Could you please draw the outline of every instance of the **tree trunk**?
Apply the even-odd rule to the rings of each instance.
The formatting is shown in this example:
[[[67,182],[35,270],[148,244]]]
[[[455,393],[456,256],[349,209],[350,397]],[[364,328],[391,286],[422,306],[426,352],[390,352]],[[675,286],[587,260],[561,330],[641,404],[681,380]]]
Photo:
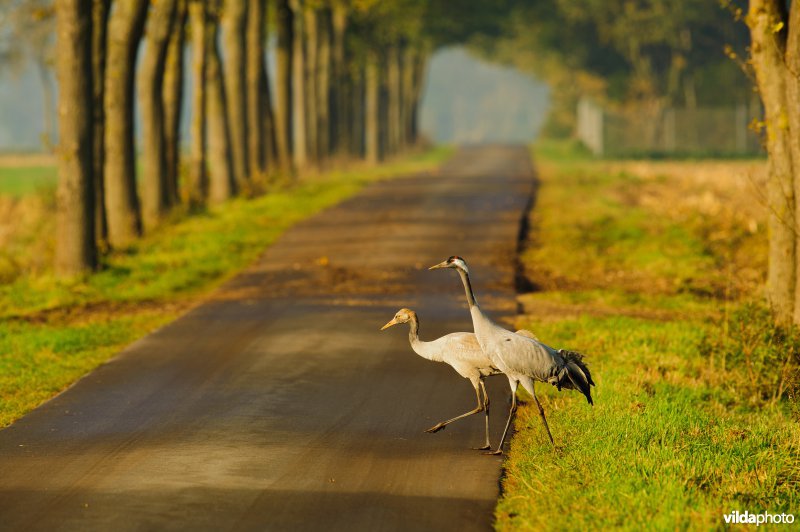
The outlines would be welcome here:
[[[787,69],[786,76],[787,85],[786,108],[790,132],[789,145],[792,162],[795,222],[793,227],[795,247],[795,254],[794,258],[795,266],[794,274],[795,284],[793,315],[794,324],[800,324],[800,283],[796,280],[800,279],[800,233],[798,215],[800,211],[800,5],[796,2],[792,2],[788,19],[788,33],[787,37],[785,63]]]
[[[388,49],[387,56],[387,118],[386,122],[387,152],[393,155],[398,153],[401,148],[400,132],[402,131],[401,98],[401,74],[399,61],[400,53],[397,46],[392,46]]]
[[[411,142],[416,143],[419,139],[419,130],[418,126],[419,112],[419,108],[421,101],[425,78],[425,73],[428,55],[425,50],[419,50],[415,57],[414,68],[414,90],[412,96],[412,107],[409,112],[410,114],[410,128]]]
[[[333,82],[332,110],[331,114],[332,130],[331,136],[332,144],[331,148],[341,158],[345,157],[350,151],[349,143],[350,131],[348,125],[350,118],[348,111],[350,104],[348,89],[348,83],[345,47],[345,38],[347,23],[347,7],[344,1],[336,1],[333,6],[331,19],[332,31],[332,50]]]
[[[750,0],[747,21],[751,35],[751,62],[753,66],[759,91],[764,104],[766,128],[766,142],[769,159],[769,175],[767,185],[767,194],[769,206],[769,266],[767,287],[768,297],[778,320],[784,322],[791,320],[794,309],[795,289],[795,201],[793,185],[793,165],[791,153],[789,124],[787,119],[786,72],[784,61],[786,30],[774,31],[776,22],[785,20],[781,1],[775,0]],[[791,105],[798,105],[796,100]]]
[[[356,71],[348,73],[347,80],[345,86],[348,97],[346,101],[346,107],[344,116],[348,119],[345,130],[349,137],[346,144],[348,148],[347,155],[361,159],[365,157],[366,153],[365,144],[366,140],[365,129],[366,112],[365,97],[365,70],[363,65],[353,65]]]
[[[228,110],[228,123],[231,134],[233,167],[236,181],[240,189],[245,182],[249,181],[250,176],[248,146],[248,112],[247,105],[246,64],[247,60],[246,43],[247,0],[225,0],[223,5],[221,23],[223,33],[225,66],[223,71]]]
[[[261,118],[263,121],[264,134],[263,138],[264,142],[263,150],[265,171],[269,172],[273,168],[280,166],[277,144],[277,133],[276,124],[270,80],[270,76],[267,68],[263,68],[261,72],[260,86],[262,91],[263,96],[261,100],[263,107],[260,113]],[[268,43],[268,38],[265,33],[264,41]],[[268,27],[265,20],[265,28]]]
[[[389,118],[388,93],[388,68],[385,66],[380,69],[379,79],[378,118],[377,122],[378,130],[378,145],[379,159],[383,160],[387,155],[391,155],[391,148],[389,145],[388,122]],[[387,58],[385,52],[379,60],[384,65],[388,64]]]
[[[365,108],[364,133],[365,155],[366,161],[372,164],[376,164],[380,158],[380,134],[379,130],[380,114],[380,72],[377,53],[373,51],[368,51],[365,69]]]
[[[414,46],[405,46],[402,56],[402,119],[401,132],[402,144],[405,146],[413,145],[414,141],[412,133],[412,117],[415,110],[415,92],[416,90],[414,81],[415,75],[415,65],[417,50]]]
[[[330,12],[320,12],[319,23],[318,81],[317,90],[317,104],[318,122],[317,135],[318,161],[323,162],[330,156],[330,128],[331,90],[331,77],[330,73],[331,59],[331,41]]]
[[[57,229],[57,240],[55,256],[55,267],[58,275],[69,276],[93,270],[97,264],[94,224],[92,161],[93,148],[92,79],[92,11],[83,9],[84,3],[78,0],[57,0],[55,4],[58,58],[57,65],[57,74],[59,86],[59,122],[60,144],[58,152]]]
[[[294,119],[293,124],[293,153],[294,165],[298,171],[304,170],[308,161],[306,102],[306,89],[305,56],[303,48],[304,43],[303,16],[303,5],[302,0],[292,0],[291,5],[293,12],[292,68],[293,112]]]
[[[250,172],[260,180],[264,180],[266,169],[265,149],[264,88],[262,82],[264,78],[266,6],[265,0],[248,0],[249,8],[246,31],[247,53],[246,83],[247,95],[248,149]]]
[[[92,64],[93,106],[93,161],[94,216],[95,240],[102,251],[108,247],[108,234],[105,201],[104,171],[105,149],[104,131],[105,127],[104,97],[106,57],[107,29],[111,0],[92,0]]]
[[[208,62],[206,74],[208,130],[208,142],[210,173],[210,184],[209,199],[212,204],[220,204],[235,195],[236,189],[233,166],[230,129],[228,119],[227,98],[223,80],[224,76],[217,39],[219,22],[215,16],[210,18],[207,29],[207,38]]]
[[[181,139],[180,135],[184,84],[184,46],[186,22],[188,12],[187,0],[178,0],[178,4],[173,27],[171,33],[165,70],[164,87],[163,95],[165,112],[165,152],[167,187],[167,203],[171,206],[180,202],[179,188]]]
[[[136,171],[133,112],[134,108],[134,68],[149,4],[148,0],[117,0],[109,21],[104,102],[106,119],[105,126],[105,199],[110,245],[120,247],[127,245],[141,234],[141,224],[136,186]]]
[[[319,161],[318,142],[318,111],[317,106],[318,76],[318,50],[319,44],[318,39],[317,14],[315,8],[306,6],[304,10],[304,30],[306,58],[305,65],[305,93],[306,103],[305,108],[306,118],[307,154],[312,164],[317,165]]]
[[[146,230],[151,230],[160,224],[168,209],[168,184],[165,147],[165,123],[163,93],[164,89],[164,78],[168,47],[177,4],[177,0],[160,0],[153,5],[147,28],[147,42],[140,72],[139,90],[142,128],[142,145],[143,175],[141,191],[142,209],[142,221]]]
[[[276,96],[275,119],[276,141],[279,163],[283,172],[289,172],[291,168],[291,161],[293,130],[292,66],[294,61],[292,57],[294,25],[292,10],[289,5],[289,0],[277,0],[276,11],[277,42],[276,61]]]
[[[206,77],[208,50],[206,35],[206,27],[208,23],[209,12],[206,0],[189,0],[189,11],[193,57],[193,63],[192,67],[194,87],[191,116],[191,150],[189,176],[190,181],[188,197],[192,205],[199,205],[204,203],[208,194],[208,176],[206,170],[206,130],[207,126],[206,115],[206,85],[203,81]]]

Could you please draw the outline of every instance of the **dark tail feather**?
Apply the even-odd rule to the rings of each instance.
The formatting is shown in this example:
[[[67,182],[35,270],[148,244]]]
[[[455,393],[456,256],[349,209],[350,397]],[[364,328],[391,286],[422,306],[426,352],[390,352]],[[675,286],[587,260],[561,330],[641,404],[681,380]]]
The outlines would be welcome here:
[[[560,350],[559,353],[566,361],[566,371],[569,383],[561,383],[565,387],[572,388],[578,390],[585,395],[589,404],[593,406],[593,401],[590,387],[595,385],[590,372],[583,360],[583,355],[577,352],[564,350]]]

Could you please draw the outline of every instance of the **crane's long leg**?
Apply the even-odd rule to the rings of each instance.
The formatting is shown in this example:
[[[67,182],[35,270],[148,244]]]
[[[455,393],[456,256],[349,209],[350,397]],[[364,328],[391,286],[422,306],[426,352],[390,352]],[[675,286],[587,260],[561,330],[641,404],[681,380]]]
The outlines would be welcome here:
[[[542,420],[547,433],[552,445],[555,447],[554,441],[549,428],[545,415],[544,410],[539,401],[535,393],[534,389],[534,385],[535,384],[531,383],[531,387],[532,395],[536,403]]]
[[[497,448],[495,451],[484,453],[490,455],[497,455],[502,454],[502,447],[509,428],[513,417],[517,409],[516,392],[519,385],[519,381],[508,379],[511,387],[511,397],[512,401],[506,425]]]
[[[486,390],[485,383],[482,377],[479,382],[484,398],[483,403],[485,414],[485,434],[486,440],[484,446],[475,450],[490,450],[491,448],[489,437],[489,409],[490,403],[488,394]]]
[[[483,402],[482,402],[480,394],[480,390],[477,383],[472,382],[476,393],[478,406],[474,409],[461,415],[455,417],[451,419],[442,422],[424,431],[430,433],[434,433],[445,428],[449,424],[460,419],[473,415],[480,412],[484,410]]]

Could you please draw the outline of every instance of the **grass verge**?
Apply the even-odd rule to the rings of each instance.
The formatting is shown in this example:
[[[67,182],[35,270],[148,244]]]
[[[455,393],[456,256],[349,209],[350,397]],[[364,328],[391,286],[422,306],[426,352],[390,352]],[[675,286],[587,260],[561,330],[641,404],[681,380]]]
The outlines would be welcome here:
[[[5,426],[62,390],[133,341],[172,320],[204,295],[256,259],[268,245],[293,224],[354,194],[367,184],[380,179],[432,169],[452,153],[450,148],[437,148],[424,154],[375,168],[327,173],[309,177],[296,186],[251,199],[237,199],[215,208],[165,225],[130,248],[114,252],[105,258],[102,271],[84,278],[68,281],[58,280],[49,274],[23,275],[0,286],[0,426]]]
[[[723,514],[738,511],[800,514],[800,418],[791,390],[776,398],[754,392],[746,365],[720,364],[719,344],[734,353],[743,351],[729,330],[757,297],[765,268],[764,213],[745,192],[739,173],[752,162],[730,162],[709,179],[704,162],[683,162],[677,171],[666,163],[647,166],[649,171],[605,162],[572,161],[551,150],[538,161],[542,183],[531,221],[530,243],[521,260],[528,276],[540,291],[520,297],[525,311],[517,325],[531,329],[548,344],[585,351],[597,385],[593,409],[580,395],[540,385],[542,401],[558,448],[551,448],[534,405],[520,408],[503,478],[503,493],[495,512],[497,530],[556,529],[707,529],[724,527]],[[797,360],[792,343],[784,340],[774,351],[796,368]],[[781,368],[774,366],[762,368],[775,380]],[[764,319],[750,311],[744,321]],[[789,370],[787,380],[797,379]]]

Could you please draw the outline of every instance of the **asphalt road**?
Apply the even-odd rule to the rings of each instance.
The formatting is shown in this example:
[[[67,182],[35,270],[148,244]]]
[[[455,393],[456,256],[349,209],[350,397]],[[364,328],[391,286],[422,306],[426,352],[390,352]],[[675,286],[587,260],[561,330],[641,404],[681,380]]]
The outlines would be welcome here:
[[[306,221],[288,232],[254,265],[185,316],[136,343],[54,399],[0,433],[0,530],[483,530],[491,528],[502,460],[470,449],[483,441],[483,418],[478,414],[431,435],[422,430],[473,407],[473,388],[447,366],[420,359],[409,349],[406,325],[378,331],[404,305],[419,312],[423,340],[472,327],[460,281],[453,272],[425,270],[455,253],[468,259],[479,302],[497,318],[514,314],[514,260],[520,221],[533,190],[533,170],[525,147],[465,147],[437,173],[373,184],[357,196]],[[493,411],[492,444],[499,439],[507,408],[507,382],[502,376],[489,379]]]

